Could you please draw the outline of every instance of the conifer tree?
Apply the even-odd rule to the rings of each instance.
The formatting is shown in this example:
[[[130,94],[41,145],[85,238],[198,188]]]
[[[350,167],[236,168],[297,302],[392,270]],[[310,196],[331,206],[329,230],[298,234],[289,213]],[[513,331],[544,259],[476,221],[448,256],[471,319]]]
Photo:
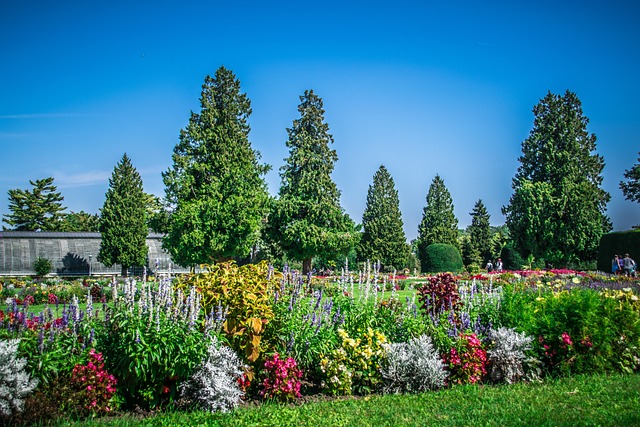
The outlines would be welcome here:
[[[53,185],[54,177],[49,177],[29,182],[33,187],[32,191],[19,189],[11,189],[8,191],[9,199],[9,204],[8,208],[11,213],[4,215],[3,221],[18,231],[58,231],[64,216],[63,212],[66,208],[62,206],[63,196],[57,191],[57,187]]]
[[[634,201],[640,204],[640,154],[639,152],[638,162],[629,169],[624,171],[624,177],[626,178],[626,182],[624,181],[620,181],[619,186],[627,200]]]
[[[399,204],[398,194],[393,179],[387,169],[382,164],[373,177],[373,184],[369,187],[366,206],[362,220],[363,233],[358,246],[358,258],[362,261],[369,260],[374,262],[379,261],[386,270],[393,268],[399,269],[405,267],[409,251],[404,231]]]
[[[480,265],[484,265],[487,261],[493,257],[492,252],[492,234],[490,224],[490,216],[486,208],[481,199],[476,202],[473,210],[470,214],[472,218],[472,221],[467,230],[469,233],[470,243],[476,250],[480,258],[478,261]]]
[[[439,243],[450,244],[458,248],[458,221],[454,213],[454,208],[451,196],[440,176],[436,175],[431,184],[428,193],[422,219],[418,229],[418,253],[423,269],[425,268],[424,261],[426,253],[426,248],[433,243]]]
[[[125,153],[120,161],[115,167],[110,179],[105,201],[101,212],[99,229],[102,235],[101,244],[97,260],[109,267],[115,264],[120,264],[122,268],[122,275],[126,276],[129,267],[145,265],[148,249],[146,242],[148,231],[146,223],[143,186],[141,177]]]
[[[172,211],[166,225],[167,233],[163,243],[178,264],[186,266],[215,262],[248,255],[258,238],[269,200],[266,184],[263,177],[270,167],[258,163],[260,156],[259,152],[252,149],[249,139],[250,128],[248,121],[251,111],[249,98],[240,91],[240,83],[232,71],[220,66],[213,78],[207,76],[202,87],[199,113],[192,112],[187,127],[180,132],[180,140],[174,149],[172,157],[173,165],[163,176],[166,189],[166,198]]]
[[[522,144],[522,155],[519,159],[520,164],[512,185],[514,192],[508,205],[503,208],[508,228],[516,250],[524,257],[530,256],[557,265],[565,265],[574,261],[595,259],[600,237],[612,227],[605,213],[610,196],[601,188],[604,159],[596,153],[596,135],[587,131],[588,118],[583,115],[582,105],[575,93],[567,91],[563,96],[548,93],[534,108],[534,125],[529,136]]]
[[[340,206],[340,192],[331,178],[331,174],[338,157],[336,151],[330,148],[334,138],[328,133],[330,127],[324,121],[324,112],[322,99],[311,90],[307,90],[300,98],[301,104],[297,107],[301,118],[294,120],[292,128],[287,129],[289,137],[286,144],[289,149],[289,156],[285,159],[286,163],[280,170],[281,182],[278,199],[274,204],[268,220],[268,232],[270,240],[278,243],[289,258],[303,262],[303,271],[307,273],[312,270],[312,257],[317,256],[328,258],[346,254],[356,243],[358,235],[353,222]]]

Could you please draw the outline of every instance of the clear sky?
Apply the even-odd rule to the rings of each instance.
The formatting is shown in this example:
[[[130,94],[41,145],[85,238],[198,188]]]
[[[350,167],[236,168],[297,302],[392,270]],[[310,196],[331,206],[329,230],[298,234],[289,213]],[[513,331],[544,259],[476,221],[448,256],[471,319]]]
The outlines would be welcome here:
[[[30,188],[29,180],[53,176],[68,210],[96,213],[101,209],[112,170],[125,151],[141,174],[146,192],[164,196],[161,172],[168,170],[180,129],[186,126],[191,109],[197,112],[202,82],[222,65],[234,71],[252,102],[250,141],[273,168],[266,178],[272,194],[276,195],[280,182],[278,172],[287,156],[286,130],[298,116],[299,95],[311,88],[324,100],[326,116],[339,158],[332,176],[341,191],[342,206],[355,221],[360,223],[374,172],[384,163],[395,181],[408,240],[416,237],[430,182],[439,173],[450,191],[461,228],[469,224],[474,203],[482,198],[494,226],[505,223],[500,208],[508,203],[522,143],[533,127],[532,107],[550,91],[561,95],[568,89],[577,94],[590,121],[588,130],[597,136],[597,151],[605,160],[603,188],[612,195],[607,211],[617,231],[640,223],[640,205],[624,200],[617,183],[636,161],[640,150],[640,3],[633,1],[402,1],[164,1],[2,1],[0,9],[0,216],[8,213],[7,189]]]

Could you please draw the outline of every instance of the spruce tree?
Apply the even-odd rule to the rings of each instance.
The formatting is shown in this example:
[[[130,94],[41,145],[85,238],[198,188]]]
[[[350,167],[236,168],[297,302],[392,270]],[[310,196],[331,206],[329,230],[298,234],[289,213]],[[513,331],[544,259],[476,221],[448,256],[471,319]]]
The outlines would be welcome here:
[[[173,165],[163,176],[166,189],[166,198],[172,211],[166,225],[167,233],[163,243],[178,264],[192,267],[198,264],[215,262],[248,255],[257,241],[268,204],[269,197],[263,176],[269,170],[268,166],[259,164],[260,153],[252,149],[249,139],[250,128],[248,122],[251,111],[249,98],[240,91],[240,83],[232,71],[220,66],[213,78],[207,76],[202,87],[199,113],[192,112],[187,127],[180,132],[180,140],[174,149],[172,157]]]
[[[394,268],[399,269],[406,266],[409,251],[404,232],[399,203],[398,194],[393,179],[387,169],[382,164],[373,177],[373,184],[369,187],[366,206],[362,220],[363,233],[358,246],[358,259],[362,261],[369,260],[374,262],[379,261],[386,270]]]
[[[8,191],[9,199],[9,204],[8,208],[11,213],[4,215],[3,221],[18,231],[59,231],[64,215],[63,211],[67,208],[62,206],[63,196],[57,191],[57,187],[53,185],[54,177],[49,177],[29,182],[33,187],[32,191],[19,189],[11,189]]]
[[[440,176],[436,175],[431,184],[426,199],[426,205],[423,211],[423,216],[418,229],[418,253],[423,270],[426,271],[424,261],[426,254],[426,248],[433,243],[439,243],[450,244],[458,247],[458,221],[454,213],[454,208],[451,196]]]
[[[492,234],[490,224],[490,216],[486,208],[481,199],[476,202],[473,210],[470,214],[472,218],[472,221],[467,230],[469,233],[469,237],[471,244],[476,250],[480,258],[477,262],[481,265],[484,265],[489,259],[493,258],[492,251]]]
[[[120,264],[122,268],[122,275],[126,276],[129,267],[145,265],[148,249],[146,242],[148,231],[145,219],[145,211],[143,185],[141,177],[125,153],[120,161],[115,167],[110,180],[104,204],[101,210],[99,228],[102,238],[97,260],[109,267],[115,264]]]
[[[324,121],[324,112],[322,99],[311,90],[307,90],[300,98],[301,104],[297,107],[301,118],[294,120],[292,127],[287,129],[289,137],[286,144],[289,149],[289,156],[285,160],[286,164],[280,169],[281,183],[278,200],[274,204],[268,220],[268,232],[270,240],[277,243],[289,258],[303,262],[303,272],[308,273],[312,267],[312,257],[317,256],[327,258],[346,255],[356,243],[358,235],[353,222],[340,206],[340,192],[330,177],[338,157],[336,151],[330,148],[334,138],[328,133],[330,127]]]
[[[519,159],[520,164],[512,185],[514,192],[508,205],[502,208],[516,250],[525,257],[530,256],[557,265],[565,265],[574,261],[595,259],[600,237],[612,228],[606,213],[606,204],[611,196],[601,188],[604,159],[596,153],[596,136],[587,131],[588,118],[583,114],[582,105],[576,94],[567,91],[563,96],[548,93],[534,108],[534,125],[529,136],[522,144],[522,155]]]

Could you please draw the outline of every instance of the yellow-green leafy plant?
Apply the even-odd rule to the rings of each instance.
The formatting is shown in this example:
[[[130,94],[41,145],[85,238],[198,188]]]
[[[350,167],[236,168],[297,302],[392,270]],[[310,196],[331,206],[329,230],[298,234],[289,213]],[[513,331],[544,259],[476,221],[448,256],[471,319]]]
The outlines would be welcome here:
[[[322,384],[326,391],[333,395],[368,394],[378,390],[382,383],[381,366],[386,356],[386,347],[387,339],[382,332],[368,328],[359,338],[351,338],[345,330],[340,329],[338,333],[342,341],[341,346],[326,357],[321,360],[321,370],[325,377]]]
[[[261,339],[266,326],[274,317],[272,290],[279,285],[280,275],[273,272],[266,262],[238,266],[233,261],[203,266],[204,271],[190,276],[177,286],[188,289],[193,285],[202,296],[202,306],[207,315],[213,312],[225,312],[225,318],[222,329],[233,349],[244,355],[249,362],[255,362],[264,350],[261,344]]]

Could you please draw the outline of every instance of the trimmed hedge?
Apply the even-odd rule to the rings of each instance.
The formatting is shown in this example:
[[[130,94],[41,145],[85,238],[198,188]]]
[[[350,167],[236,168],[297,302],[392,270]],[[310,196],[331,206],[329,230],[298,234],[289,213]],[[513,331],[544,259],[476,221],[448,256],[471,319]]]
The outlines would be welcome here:
[[[615,254],[622,256],[627,253],[638,263],[640,260],[640,230],[632,230],[630,231],[609,233],[602,236],[599,244],[597,264],[597,269],[609,273],[611,272],[611,262]]]
[[[435,243],[428,246],[425,251],[425,260],[423,260],[423,264],[426,268],[426,272],[430,272],[434,273],[441,272],[447,272],[458,273],[463,271],[464,269],[462,258],[458,248],[449,244]]]

